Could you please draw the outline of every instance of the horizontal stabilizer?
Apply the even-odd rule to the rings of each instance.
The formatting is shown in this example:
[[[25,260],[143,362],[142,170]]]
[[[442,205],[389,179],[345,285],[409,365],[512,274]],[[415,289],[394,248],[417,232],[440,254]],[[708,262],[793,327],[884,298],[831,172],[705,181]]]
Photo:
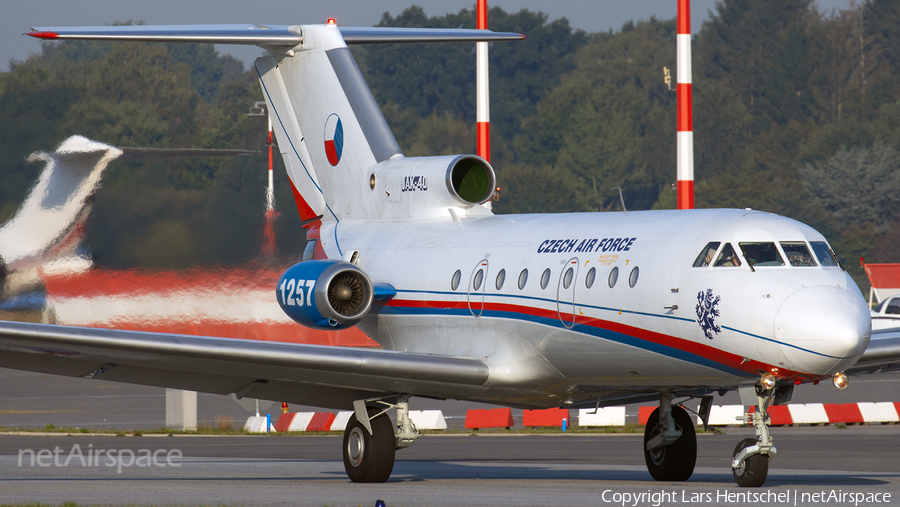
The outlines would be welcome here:
[[[147,25],[125,26],[59,27],[37,27],[25,35],[48,40],[88,40],[166,42],[254,45],[268,47],[295,47],[303,42],[302,28],[298,26],[276,25],[229,24],[225,25]],[[467,42],[519,40],[526,38],[523,34],[470,29],[397,28],[390,27],[338,27],[346,44],[374,44]]]
[[[258,155],[262,152],[255,150],[227,149],[175,148],[120,148],[123,153],[118,160],[150,160],[163,159],[186,158],[229,157]]]
[[[230,25],[153,25],[119,26],[57,27],[37,27],[25,35],[50,40],[89,40],[167,42],[224,44],[235,44],[277,46],[295,46],[303,42],[299,28],[283,26],[276,29],[253,25],[228,24]]]

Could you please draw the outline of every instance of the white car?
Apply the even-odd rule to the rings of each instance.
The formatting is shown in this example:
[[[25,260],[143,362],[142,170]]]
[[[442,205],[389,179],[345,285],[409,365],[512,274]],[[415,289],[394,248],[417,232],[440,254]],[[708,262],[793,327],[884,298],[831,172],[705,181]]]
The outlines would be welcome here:
[[[871,310],[872,324],[872,330],[877,330],[895,328],[900,328],[900,295],[886,298]]]

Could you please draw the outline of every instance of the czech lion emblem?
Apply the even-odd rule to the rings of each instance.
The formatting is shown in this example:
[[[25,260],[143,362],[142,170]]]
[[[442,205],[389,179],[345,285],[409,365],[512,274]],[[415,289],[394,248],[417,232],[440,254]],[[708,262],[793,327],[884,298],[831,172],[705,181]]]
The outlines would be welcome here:
[[[718,335],[721,330],[720,326],[716,325],[715,318],[719,317],[720,313],[717,307],[721,299],[720,296],[714,296],[712,289],[707,289],[706,292],[700,291],[697,297],[698,303],[696,306],[697,322],[708,339],[714,339],[713,332]]]

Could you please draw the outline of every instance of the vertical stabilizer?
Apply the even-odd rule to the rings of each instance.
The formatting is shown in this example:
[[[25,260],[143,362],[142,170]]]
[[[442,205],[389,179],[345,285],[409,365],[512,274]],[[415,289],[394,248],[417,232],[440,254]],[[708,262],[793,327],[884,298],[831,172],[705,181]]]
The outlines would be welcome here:
[[[272,113],[275,132],[304,219],[323,215],[323,220],[364,219],[377,217],[378,200],[370,184],[370,177],[377,163],[403,156],[400,149],[337,27],[333,25],[312,25],[301,27],[304,43],[288,53],[256,59],[255,65],[261,81],[266,100]]]

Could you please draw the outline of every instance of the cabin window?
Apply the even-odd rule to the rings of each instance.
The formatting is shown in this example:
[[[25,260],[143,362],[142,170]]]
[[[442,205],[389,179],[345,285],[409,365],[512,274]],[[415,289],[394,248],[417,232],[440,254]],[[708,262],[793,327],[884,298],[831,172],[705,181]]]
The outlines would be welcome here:
[[[839,264],[833,252],[825,242],[810,242],[817,259],[822,267],[837,267]]]
[[[790,265],[794,267],[812,267],[816,266],[816,262],[814,260],[807,247],[805,242],[780,242],[781,246],[784,253],[787,258]]]
[[[896,298],[891,300],[884,314],[900,314],[900,299]]]
[[[563,285],[564,289],[568,289],[572,282],[574,276],[574,272],[573,268],[569,267],[565,272],[563,279]]]
[[[480,290],[483,281],[484,275],[484,270],[479,268],[474,277],[473,284],[473,289],[476,291]]]
[[[542,289],[546,289],[549,283],[551,272],[550,268],[546,268],[542,274],[540,284]]]
[[[619,273],[618,267],[613,267],[609,275],[608,280],[608,284],[610,288],[614,288],[615,284],[616,286],[618,275],[618,271]]]
[[[496,289],[499,291],[502,287],[505,281],[505,275],[506,277],[505,269],[501,269],[497,276],[495,283]]]
[[[590,289],[592,286],[595,280],[596,276],[596,268],[592,267],[588,272],[586,276],[585,282],[586,288]]]
[[[632,289],[636,284],[638,280],[639,274],[639,269],[636,265],[632,270],[629,276],[629,285]]]
[[[521,272],[518,278],[518,287],[521,291],[525,286],[527,282],[528,276],[528,272],[527,268],[526,268],[521,271]]]
[[[461,277],[461,272],[460,270],[456,270],[456,271],[453,275],[451,281],[451,288],[454,292],[458,289],[460,283]]]
[[[697,257],[694,262],[692,266],[695,267],[707,267],[711,263],[714,256],[721,243],[719,242],[709,242],[703,249]]]
[[[770,266],[783,266],[784,262],[776,247],[774,242],[741,242],[739,245],[745,258],[751,266],[763,267]]]
[[[726,243],[716,260],[714,267],[734,267],[741,266],[740,260],[730,243]]]

